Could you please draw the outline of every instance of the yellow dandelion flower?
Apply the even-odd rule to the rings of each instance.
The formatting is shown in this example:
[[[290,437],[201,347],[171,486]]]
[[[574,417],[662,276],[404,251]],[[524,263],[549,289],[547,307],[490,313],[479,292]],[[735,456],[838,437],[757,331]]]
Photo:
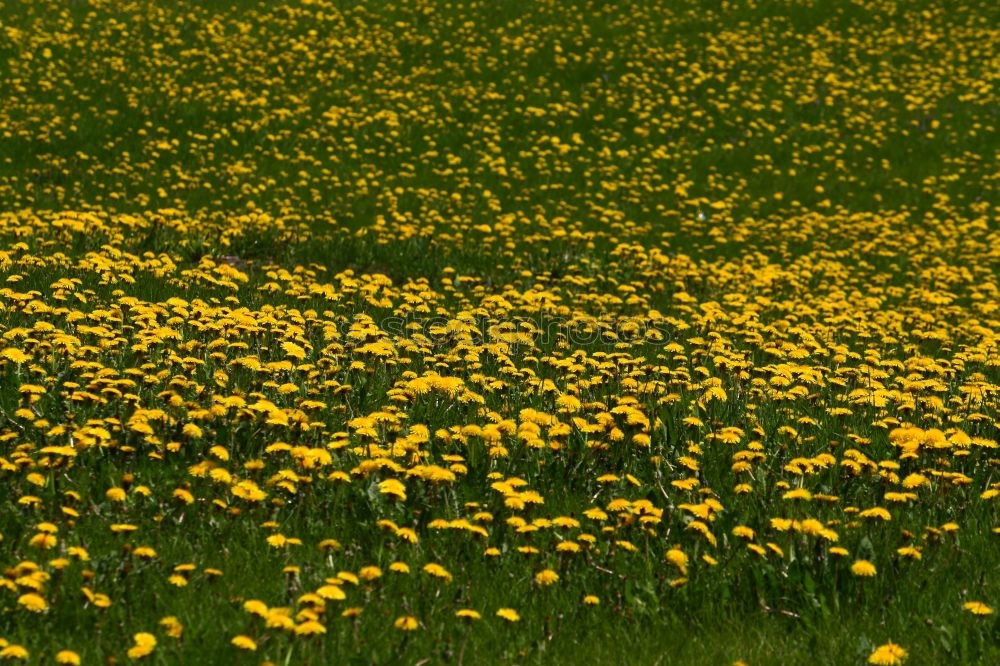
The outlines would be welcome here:
[[[963,604],[963,609],[974,615],[984,616],[993,614],[994,610],[989,606],[982,602],[976,601],[970,601]]]
[[[510,622],[518,622],[521,618],[517,611],[511,608],[505,608],[501,608],[496,612],[496,616]]]
[[[48,605],[45,599],[39,595],[34,593],[27,593],[20,596],[17,601],[18,605],[22,606],[29,611],[39,613],[46,611],[48,609]]]
[[[683,575],[687,575],[689,558],[684,552],[677,548],[672,548],[666,552],[665,557],[667,561],[674,565],[681,573]]]
[[[401,616],[394,621],[394,628],[404,631],[415,631],[419,626],[419,622],[414,616]]]
[[[266,604],[259,600],[253,599],[244,602],[243,607],[245,611],[251,614],[262,618],[266,618],[269,612],[269,610]]]
[[[877,571],[873,563],[866,560],[857,560],[850,566],[851,573],[859,577],[872,577],[876,575]]]
[[[0,649],[0,659],[17,660],[26,660],[29,656],[29,651],[22,646],[15,644],[11,644]]]
[[[376,566],[366,566],[359,570],[359,577],[364,580],[370,582],[380,578],[383,574],[381,569]]]
[[[548,586],[557,582],[560,578],[557,572],[550,569],[546,569],[537,573],[534,579],[536,584],[540,586]]]
[[[230,643],[234,646],[242,650],[251,651],[257,651],[257,643],[251,637],[244,635],[237,635],[231,639]]]
[[[173,616],[166,616],[159,621],[159,625],[164,628],[168,636],[172,638],[180,638],[184,632],[184,627],[177,617]]]
[[[9,347],[0,351],[0,357],[19,365],[31,360],[32,357],[21,350],[13,347]]]
[[[326,627],[317,621],[313,620],[310,620],[294,626],[294,633],[297,635],[307,635],[326,634]]]
[[[157,644],[156,638],[153,634],[146,632],[141,632],[134,635],[135,645],[126,652],[130,659],[140,659],[145,657],[153,652]]]
[[[346,595],[339,585],[332,585],[325,585],[319,588],[316,592],[317,595],[324,599],[334,601],[346,599]]]
[[[387,479],[378,484],[379,493],[385,495],[389,495],[401,501],[405,501],[407,497],[404,484],[396,479]]]
[[[890,642],[876,648],[871,654],[868,659],[868,663],[878,666],[896,666],[903,663],[908,656],[907,650],[894,643]]]
[[[442,579],[449,583],[452,579],[452,574],[439,564],[433,563],[429,563],[422,568],[424,572],[434,577]]]

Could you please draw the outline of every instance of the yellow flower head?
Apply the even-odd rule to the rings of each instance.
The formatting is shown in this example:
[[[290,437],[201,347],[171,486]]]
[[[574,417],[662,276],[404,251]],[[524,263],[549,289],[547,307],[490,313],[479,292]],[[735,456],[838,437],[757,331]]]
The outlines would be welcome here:
[[[876,648],[871,654],[868,659],[868,663],[878,666],[896,666],[903,663],[908,656],[907,650],[894,643],[890,642]]]
[[[20,596],[17,601],[19,605],[32,612],[40,613],[45,611],[48,609],[48,605],[45,599],[39,595],[34,593],[27,593]]]
[[[975,615],[984,616],[993,614],[994,610],[989,606],[984,603],[977,601],[970,601],[963,604],[963,609]]]
[[[505,608],[501,608],[496,612],[496,616],[501,618],[510,622],[518,622],[521,618],[517,611],[511,608]]]
[[[857,560],[852,564],[850,569],[852,574],[861,577],[872,577],[876,575],[877,571],[875,566],[870,561],[864,560]]]
[[[559,579],[559,574],[550,569],[546,569],[536,574],[535,579],[536,584],[543,586],[548,586],[556,583]]]
[[[79,666],[81,663],[81,659],[78,653],[70,650],[61,650],[55,656],[56,663],[68,666]]]
[[[257,643],[251,637],[244,635],[237,635],[230,640],[231,644],[239,649],[249,651],[257,651]]]
[[[394,621],[394,628],[404,631],[415,631],[419,626],[419,622],[414,616],[401,616]]]

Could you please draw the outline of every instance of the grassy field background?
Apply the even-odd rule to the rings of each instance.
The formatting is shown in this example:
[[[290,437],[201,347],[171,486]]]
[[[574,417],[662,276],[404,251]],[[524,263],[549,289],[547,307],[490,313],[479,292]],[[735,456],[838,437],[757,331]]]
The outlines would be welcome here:
[[[1000,378],[999,5],[988,1],[492,2],[145,2],[0,0],[0,478],[0,658],[38,663],[399,663],[1000,664],[999,382]]]

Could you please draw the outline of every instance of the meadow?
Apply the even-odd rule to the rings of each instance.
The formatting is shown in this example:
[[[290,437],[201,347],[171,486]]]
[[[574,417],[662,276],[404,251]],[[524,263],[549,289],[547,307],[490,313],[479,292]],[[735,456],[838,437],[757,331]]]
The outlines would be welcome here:
[[[173,0],[0,0],[0,481],[0,662],[51,664],[1000,664],[1000,148],[1000,4],[989,0],[439,0]]]

